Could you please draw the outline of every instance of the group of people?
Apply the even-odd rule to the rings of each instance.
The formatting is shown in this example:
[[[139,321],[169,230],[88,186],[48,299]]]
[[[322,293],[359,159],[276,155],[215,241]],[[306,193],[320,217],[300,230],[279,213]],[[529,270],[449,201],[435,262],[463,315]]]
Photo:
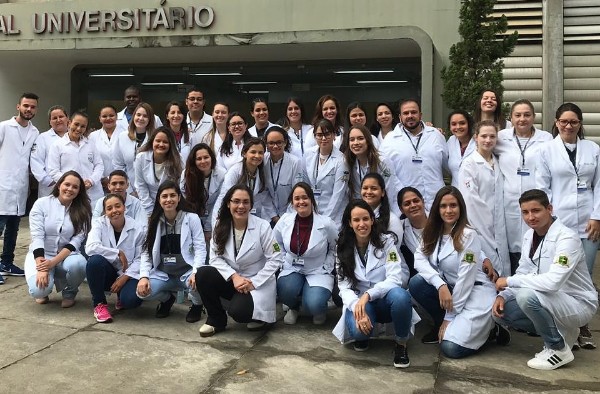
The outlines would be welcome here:
[[[252,128],[243,113],[231,112],[227,103],[214,103],[212,117],[204,112],[204,92],[192,87],[184,103],[168,102],[163,125],[150,105],[141,101],[139,89],[130,86],[125,92],[125,109],[119,113],[109,105],[100,110],[101,129],[88,134],[89,117],[81,111],[68,116],[64,107],[54,106],[49,111],[50,130],[40,134],[31,122],[37,108],[38,96],[27,92],[19,99],[17,116],[0,124],[0,171],[5,172],[0,190],[0,225],[4,233],[1,273],[26,277],[30,295],[40,304],[47,304],[53,287],[62,293],[62,307],[73,307],[80,284],[87,278],[97,322],[112,322],[106,293],[116,293],[115,310],[134,308],[144,301],[157,300],[156,318],[167,317],[176,299],[174,292],[185,291],[192,303],[185,321],[198,322],[204,310],[208,316],[198,332],[206,338],[226,329],[228,316],[256,331],[275,323],[277,299],[288,309],[282,322],[293,325],[305,313],[317,325],[325,324],[330,298],[342,306],[342,316],[333,332],[341,342],[353,341],[356,352],[368,349],[370,337],[386,332],[395,337],[394,367],[409,367],[407,344],[421,315],[428,316],[434,325],[421,341],[439,344],[444,355],[455,358],[471,355],[492,339],[505,346],[510,340],[509,326],[543,337],[544,349],[527,363],[534,369],[554,369],[573,360],[572,347],[596,348],[587,325],[598,308],[598,296],[590,278],[600,237],[599,146],[583,137],[583,115],[574,103],[559,106],[552,134],[534,127],[535,110],[527,99],[512,104],[510,123],[502,118],[500,98],[492,91],[484,91],[473,113],[453,111],[447,120],[451,138],[424,122],[417,99],[400,101],[398,117],[392,104],[379,103],[376,108],[373,124],[369,129],[364,105],[355,102],[348,105],[344,122],[338,100],[329,94],[319,98],[311,123],[300,98],[288,99],[285,118],[271,124],[266,100],[258,98],[251,103]],[[14,249],[20,217],[25,213],[29,167],[41,186],[30,214],[31,243],[23,271],[14,264]]]

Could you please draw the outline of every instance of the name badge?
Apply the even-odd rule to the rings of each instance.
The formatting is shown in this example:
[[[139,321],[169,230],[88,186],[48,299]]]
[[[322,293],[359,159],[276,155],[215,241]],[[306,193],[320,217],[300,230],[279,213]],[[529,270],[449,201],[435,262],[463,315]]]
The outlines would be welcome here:
[[[313,193],[315,196],[320,196],[322,193],[321,189],[315,189],[314,188]]]
[[[295,266],[304,266],[304,259],[302,258],[294,258],[292,264]]]
[[[250,214],[256,214],[257,212],[256,208],[254,208],[250,210]]]
[[[529,176],[530,174],[530,170],[527,168],[523,167],[519,167],[517,170],[517,175],[524,176]]]
[[[423,162],[423,158],[419,155],[413,155],[412,158],[412,162],[415,163],[421,163]]]
[[[586,191],[588,189],[587,184],[585,181],[578,181],[577,186],[577,190],[580,191]]]
[[[163,257],[163,264],[166,266],[174,266],[176,263],[176,257],[174,256],[167,256]]]

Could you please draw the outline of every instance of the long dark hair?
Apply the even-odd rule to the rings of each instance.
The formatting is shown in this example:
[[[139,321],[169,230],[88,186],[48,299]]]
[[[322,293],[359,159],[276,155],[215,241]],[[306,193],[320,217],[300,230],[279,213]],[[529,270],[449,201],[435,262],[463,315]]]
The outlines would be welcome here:
[[[365,115],[366,120],[366,112],[364,106],[359,102],[354,101],[350,103],[346,108],[344,127],[344,131],[342,134],[342,139],[339,150],[344,154],[348,149],[350,128],[355,128],[351,123],[350,116],[350,112],[355,109],[361,110]]]
[[[261,145],[266,152],[265,144],[263,140],[257,137],[251,137],[244,145],[242,149],[242,155],[245,155],[252,146],[257,145]],[[245,156],[242,160],[242,172],[240,177],[237,183],[247,185],[249,178],[246,160]],[[259,189],[259,193],[265,190],[266,186],[264,171],[264,160],[257,168],[258,175],[261,182],[261,188]]]
[[[373,139],[368,129],[362,125],[355,125],[344,132],[344,138],[346,139],[346,143],[349,144],[349,135],[352,130],[358,130],[363,134],[367,148],[367,158],[369,166],[369,172],[378,172],[381,162],[378,151],[373,142]],[[347,149],[344,153],[345,160],[347,164],[348,170],[351,173],[357,161],[357,158],[347,144]],[[350,176],[348,180],[348,187],[351,194],[353,193],[355,188],[353,176]]]
[[[238,184],[231,187],[226,193],[222,201],[221,207],[219,208],[218,217],[213,232],[213,237],[216,247],[216,255],[223,255],[225,248],[227,242],[232,233],[233,219],[228,205],[235,191],[240,190],[245,191],[249,196],[251,206],[250,209],[252,209],[254,201],[252,192],[245,184]]]
[[[421,192],[416,188],[411,186],[408,186],[401,189],[400,190],[397,195],[397,202],[399,209],[402,213],[400,219],[404,219],[407,217],[406,216],[403,211],[402,206],[403,199],[405,194],[409,192],[411,192],[415,194],[422,202],[424,205],[424,198]]]
[[[299,188],[303,189],[311,201],[312,207],[313,212],[317,212],[317,203],[315,198],[314,193],[310,185],[305,182],[301,181],[297,183],[292,187],[292,188],[288,198],[288,204],[292,205],[293,201],[293,195],[296,189]]]
[[[203,172],[197,168],[196,161],[196,153],[201,150],[206,150],[211,158],[211,171],[216,167],[216,158],[214,153],[206,143],[199,143],[192,148],[186,162],[184,173],[185,197],[188,203],[199,216],[203,216],[206,211],[206,203],[208,199],[208,195],[209,191],[205,189],[205,176]]]
[[[478,122],[482,120],[481,100],[485,92],[491,92],[495,94],[497,106],[494,112],[494,121],[499,127],[500,130],[506,128],[506,120],[503,116],[502,111],[502,97],[495,90],[491,89],[483,89],[480,93],[477,100],[475,104],[474,116],[473,117],[475,122]]]
[[[178,183],[171,180],[167,180],[160,184],[156,196],[153,210],[148,222],[148,229],[146,239],[143,245],[143,251],[147,251],[152,260],[152,252],[158,228],[160,218],[164,215],[164,211],[160,203],[160,196],[163,191],[169,189],[174,189],[179,197],[179,202],[176,208],[177,211],[193,212],[189,207],[186,200],[183,197],[180,189]]]
[[[467,111],[461,110],[454,110],[448,115],[447,120],[447,124],[448,130],[450,130],[450,126],[451,120],[454,115],[462,115],[465,119],[467,123],[468,132],[471,137],[473,136],[474,130],[474,122],[473,118]]]
[[[128,136],[131,141],[136,141],[136,127],[134,121],[135,113],[141,108],[145,110],[147,114],[148,118],[148,124],[146,128],[146,134],[149,135],[153,132],[155,128],[155,124],[154,111],[152,107],[148,103],[144,102],[140,102],[135,109],[132,114],[132,116],[128,126]]]
[[[186,106],[182,105],[179,101],[170,101],[167,105],[165,111],[165,120],[167,124],[173,133],[171,128],[170,123],[168,119],[168,115],[172,106],[177,106],[181,113],[182,113],[183,119],[180,127],[180,131],[182,135],[182,139],[185,143],[189,143],[189,133],[187,119],[187,115],[188,111]]]
[[[162,126],[153,131],[147,143],[140,148],[140,152],[144,152],[153,151],[153,143],[158,133],[164,133],[167,137],[169,144],[169,149],[166,155],[165,162],[165,171],[169,179],[178,180],[182,171],[181,164],[181,157],[177,149],[177,143],[173,132],[167,126]]]
[[[91,227],[91,223],[92,211],[90,201],[84,184],[84,180],[78,172],[71,170],[65,172],[59,179],[53,187],[52,194],[54,197],[58,198],[60,185],[64,182],[67,176],[74,176],[80,181],[79,191],[71,203],[69,210],[69,217],[73,225],[74,231],[74,235],[78,234],[82,232],[87,233]]]
[[[338,100],[332,95],[328,94],[320,97],[316,104],[315,111],[312,121],[313,126],[322,119],[324,119],[322,112],[322,109],[325,102],[329,100],[333,101],[336,107],[336,113],[335,122],[332,122],[334,129],[334,134],[337,135],[340,127],[342,126],[341,111],[340,105]]]
[[[376,137],[380,135],[379,134],[381,129],[381,125],[377,120],[377,114],[379,106],[384,106],[388,108],[390,112],[392,121],[391,125],[391,129],[390,131],[394,130],[394,129],[399,122],[399,119],[397,115],[397,112],[391,104],[384,102],[380,102],[375,106],[374,115],[373,121],[370,129],[371,134]]]
[[[289,97],[286,101],[286,106],[285,110],[286,114],[285,118],[288,120],[288,124],[289,124],[289,120],[287,117],[287,107],[291,104],[289,103],[293,102],[299,107],[301,116],[300,117],[301,123],[304,124],[308,123],[306,116],[308,114],[306,114],[304,105],[302,101],[299,97],[293,96]]]
[[[465,228],[469,225],[467,216],[466,205],[463,197],[459,190],[453,186],[443,186],[437,193],[433,202],[427,222],[423,231],[422,238],[423,245],[422,250],[425,255],[430,256],[434,251],[440,238],[443,236],[444,224],[440,214],[440,206],[442,198],[447,195],[452,195],[457,199],[460,212],[459,217],[450,234],[453,240],[454,249],[460,253],[463,248],[463,244],[462,239]]]
[[[579,127],[580,127],[577,135],[580,139],[584,139],[583,115],[580,107],[573,103],[568,102],[560,105],[556,111],[555,117],[555,121],[553,125],[552,132],[553,137],[557,136],[559,132],[557,125],[556,127],[556,122],[564,112],[574,112],[581,123]]]
[[[246,131],[242,138],[244,145],[252,136],[248,130],[248,123],[246,118],[241,113],[233,111],[229,115],[226,124],[227,129],[228,129],[226,138],[223,142],[219,151],[221,155],[230,156],[233,152],[233,147],[234,141],[232,133],[229,130],[229,126],[232,118],[236,116],[241,117],[246,126]]]
[[[339,262],[337,269],[337,273],[342,280],[347,278],[351,282],[353,290],[357,287],[357,279],[354,272],[356,265],[355,257],[356,241],[355,233],[350,224],[351,220],[351,213],[353,209],[357,207],[368,211],[370,217],[373,221],[370,236],[370,242],[375,248],[375,255],[382,252],[385,244],[380,226],[376,220],[372,209],[365,201],[356,199],[349,202],[344,211],[342,218],[342,225],[337,244],[337,255]]]
[[[218,132],[216,124],[213,117],[212,125],[211,129],[208,131],[202,139],[203,142],[207,143],[213,152],[214,152],[214,146],[215,134]],[[228,104],[224,102],[216,102],[213,106],[213,110],[210,115],[214,114],[214,110],[217,105],[221,105],[227,108],[228,116],[229,114],[229,104]]]
[[[379,213],[379,217],[375,219],[381,226],[381,230],[386,230],[389,228],[390,212],[390,206],[388,197],[386,192],[385,185],[385,180],[379,173],[375,172],[370,172],[364,176],[361,182],[361,190],[362,186],[367,179],[375,179],[382,190],[383,194],[380,202]]]

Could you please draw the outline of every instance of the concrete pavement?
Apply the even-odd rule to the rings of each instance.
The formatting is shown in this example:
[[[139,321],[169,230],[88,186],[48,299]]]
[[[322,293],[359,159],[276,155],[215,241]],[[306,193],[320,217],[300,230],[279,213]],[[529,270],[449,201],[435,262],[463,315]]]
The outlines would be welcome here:
[[[312,393],[317,392],[382,393],[566,393],[600,392],[600,350],[577,350],[573,363],[554,371],[537,371],[526,367],[526,361],[542,348],[542,340],[512,331],[512,343],[507,348],[492,344],[475,356],[462,360],[453,360],[440,356],[437,345],[424,345],[418,340],[428,328],[420,324],[415,338],[409,342],[411,366],[403,371],[392,366],[393,341],[386,339],[373,340],[368,352],[358,353],[338,342],[330,333],[340,314],[339,310],[330,311],[325,326],[315,328],[309,318],[300,317],[297,326],[287,326],[282,323],[283,312],[279,311],[278,323],[268,332],[248,332],[244,326],[231,321],[226,331],[211,338],[200,338],[198,329],[202,323],[190,324],[185,322],[188,305],[176,303],[168,319],[155,319],[154,314],[155,302],[146,302],[140,309],[113,313],[114,323],[96,324],[92,311],[90,294],[85,283],[81,286],[75,307],[68,309],[60,308],[60,295],[53,293],[49,305],[37,305],[28,294],[24,278],[7,277],[5,284],[0,286],[0,331],[2,338],[0,357],[0,393],[54,393],[63,391],[91,393]],[[16,260],[22,263],[30,241],[26,218],[21,225]],[[597,314],[590,327],[600,343],[600,319]],[[599,284],[600,276],[596,269],[595,282]],[[109,302],[112,310],[115,299],[113,295]]]

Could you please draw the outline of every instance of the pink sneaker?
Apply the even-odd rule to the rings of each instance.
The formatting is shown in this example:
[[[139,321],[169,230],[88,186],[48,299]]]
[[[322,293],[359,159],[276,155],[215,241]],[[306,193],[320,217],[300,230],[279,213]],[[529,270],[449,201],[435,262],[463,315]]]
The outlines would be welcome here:
[[[98,304],[94,309],[94,316],[99,323],[108,323],[112,322],[112,317],[108,309],[108,308],[107,304]]]
[[[118,311],[125,309],[124,308],[121,303],[120,299],[117,299],[117,300],[115,304],[115,309]]]

